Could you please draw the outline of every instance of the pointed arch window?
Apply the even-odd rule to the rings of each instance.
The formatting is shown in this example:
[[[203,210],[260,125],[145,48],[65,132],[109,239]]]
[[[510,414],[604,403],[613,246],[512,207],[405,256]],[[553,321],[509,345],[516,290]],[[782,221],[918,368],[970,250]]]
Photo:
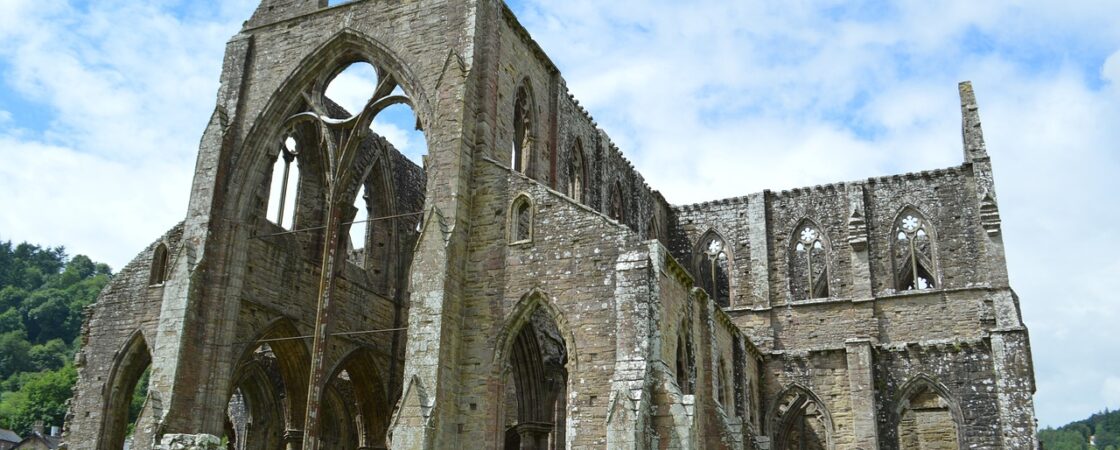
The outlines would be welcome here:
[[[905,385],[901,391],[902,395],[896,405],[897,423],[897,434],[901,448],[941,449],[959,449],[959,409],[944,387],[923,376],[919,376]]]
[[[169,269],[169,255],[168,250],[165,244],[161,243],[154,249],[149,281],[149,285],[153,286],[162,284],[168,279]]]
[[[531,159],[533,139],[532,135],[533,113],[532,100],[529,89],[523,85],[518,90],[514,105],[514,136],[511,155],[511,168],[517,172],[526,173]]]
[[[621,183],[616,182],[611,188],[608,207],[608,215],[613,219],[621,223],[625,223],[625,208],[624,201],[622,197],[622,190]]]
[[[794,301],[829,297],[828,255],[829,251],[828,241],[820,227],[811,221],[805,220],[795,231],[791,240],[791,247],[789,253],[789,277],[791,296]]]
[[[288,135],[281,143],[279,155],[273,169],[273,173],[267,211],[267,217],[279,226],[291,229],[294,221],[295,202],[300,174],[300,170],[297,158],[300,149],[298,142],[294,136]]]
[[[728,254],[728,248],[724,240],[713,232],[709,232],[698,244],[695,252],[697,271],[699,278],[697,282],[717,304],[723,307],[730,307],[730,258]]]
[[[909,207],[899,215],[895,222],[892,235],[893,259],[896,283],[895,288],[900,291],[930,289],[937,287],[935,264],[934,231],[930,223],[921,213]]]
[[[532,204],[526,195],[520,195],[514,201],[511,208],[510,227],[510,237],[511,243],[520,243],[532,241],[532,227],[533,219]]]
[[[694,368],[695,362],[692,347],[692,342],[687,319],[684,319],[681,324],[678,333],[678,337],[676,353],[676,378],[677,384],[683,395],[689,395],[693,393],[694,383]]]
[[[650,218],[647,228],[646,233],[647,233],[646,238],[650,240],[660,240],[661,236],[659,222],[655,216]]]
[[[726,409],[731,406],[728,401],[728,396],[726,366],[725,359],[720,356],[716,369],[716,377],[715,382],[716,386],[715,393],[718,402]]]
[[[583,202],[586,173],[583,158],[583,149],[581,141],[577,139],[571,154],[568,177],[569,181],[568,188],[568,196],[578,202]]]
[[[828,450],[833,448],[832,435],[833,427],[830,413],[817,395],[797,384],[786,389],[774,405],[771,420],[772,447],[776,450]]]

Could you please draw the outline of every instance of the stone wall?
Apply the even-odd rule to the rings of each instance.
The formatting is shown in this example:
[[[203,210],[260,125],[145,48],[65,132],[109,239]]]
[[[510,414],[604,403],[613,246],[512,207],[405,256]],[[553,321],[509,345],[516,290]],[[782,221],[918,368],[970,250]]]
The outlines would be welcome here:
[[[67,438],[73,448],[100,448],[106,429],[106,380],[122,392],[151,357],[150,395],[134,447],[149,448],[162,441],[207,442],[238,427],[227,427],[227,403],[237,391],[261,432],[246,447],[498,448],[515,441],[523,448],[786,448],[809,430],[829,448],[899,448],[902,416],[942,441],[946,416],[925,414],[941,407],[950,413],[960,443],[971,448],[1033,448],[1033,377],[1029,341],[1007,279],[990,161],[986,154],[970,85],[961,85],[966,159],[959,167],[675,206],[654,191],[569,92],[558,70],[503,3],[495,0],[388,2],[361,0],[329,8],[320,0],[265,0],[228,47],[216,109],[202,140],[187,219],[164,239],[171,258],[165,283],[149,287],[155,244],[121,272],[89,314]],[[365,181],[377,219],[339,270],[328,326],[316,330],[329,182],[315,127],[284,129],[286,118],[303,111],[337,71],[355,61],[370,61],[401,84],[429,144],[422,168],[411,164],[381,137],[367,137],[351,169],[371,175]],[[302,143],[296,218],[287,231],[265,217],[278,141],[291,133]],[[896,224],[903,210],[924,220],[932,288],[902,289]],[[320,356],[329,379],[321,399],[324,440],[304,436],[312,334],[334,332]],[[819,233],[826,294],[804,296],[796,276],[798,230],[809,224]],[[538,410],[529,422],[520,405],[537,393],[518,392],[526,366],[551,357],[547,389],[560,389],[551,424]],[[717,235],[728,258],[727,297],[698,287],[700,244]],[[517,92],[529,92],[530,123],[524,170],[512,170]],[[340,193],[343,222],[354,218],[353,199],[362,180],[350,179]],[[573,190],[575,150],[582,149],[582,189]],[[812,419],[810,428],[791,429],[802,418]],[[532,354],[532,342],[548,348]]]

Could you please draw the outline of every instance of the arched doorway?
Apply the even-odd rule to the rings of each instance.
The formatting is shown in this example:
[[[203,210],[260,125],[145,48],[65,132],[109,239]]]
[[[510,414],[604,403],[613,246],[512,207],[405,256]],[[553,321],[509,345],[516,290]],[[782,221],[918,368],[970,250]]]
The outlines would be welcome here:
[[[150,350],[142,333],[136,331],[120,352],[106,387],[106,400],[103,411],[104,417],[99,448],[113,450],[122,449],[129,434],[129,426],[142,412],[130,414],[130,408],[139,383],[147,372],[152,360]]]
[[[898,418],[897,433],[899,441],[899,448],[926,450],[955,450],[960,448],[959,429],[955,405],[944,388],[925,377],[917,377],[903,388],[897,408]]]
[[[568,349],[555,321],[544,309],[538,307],[512,336],[512,342],[507,353],[505,385],[506,390],[505,411],[505,449],[540,450],[565,448],[567,373]]]
[[[775,450],[831,450],[832,421],[830,415],[821,400],[809,390],[798,385],[793,385],[785,390],[773,407],[771,423]]]

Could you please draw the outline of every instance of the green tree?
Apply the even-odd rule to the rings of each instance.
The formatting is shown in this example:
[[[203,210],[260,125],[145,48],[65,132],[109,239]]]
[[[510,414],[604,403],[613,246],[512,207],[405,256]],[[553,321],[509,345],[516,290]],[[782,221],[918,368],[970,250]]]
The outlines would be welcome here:
[[[71,352],[70,347],[61,339],[54,339],[43,344],[33,345],[30,349],[28,354],[32,370],[38,371],[56,370],[62,367],[69,361]]]
[[[50,424],[61,425],[65,411],[65,401],[69,398],[76,374],[71,361],[80,331],[84,308],[93,303],[112,275],[110,267],[81,254],[68,259],[63,247],[42,247],[26,243],[14,245],[9,241],[0,241],[0,426],[26,434],[34,421],[41,420]]]
[[[0,334],[12,332],[26,332],[22,319],[17,309],[12,308],[5,311],[0,312]]]
[[[33,423],[40,420],[47,424],[61,425],[65,419],[66,409],[66,401],[70,398],[73,385],[76,380],[76,370],[72,365],[68,364],[57,371],[46,371],[35,375],[16,392],[4,393],[0,398],[0,417],[3,417],[4,426],[24,435],[30,433]]]
[[[0,335],[0,379],[6,379],[19,372],[29,369],[29,354],[31,346],[26,337],[26,334],[21,331],[8,332]]]
[[[72,333],[65,328],[70,312],[69,299],[65,291],[52,288],[38,290],[25,301],[26,315],[25,325],[30,339],[35,343],[43,343],[52,339],[61,338],[69,338]]]

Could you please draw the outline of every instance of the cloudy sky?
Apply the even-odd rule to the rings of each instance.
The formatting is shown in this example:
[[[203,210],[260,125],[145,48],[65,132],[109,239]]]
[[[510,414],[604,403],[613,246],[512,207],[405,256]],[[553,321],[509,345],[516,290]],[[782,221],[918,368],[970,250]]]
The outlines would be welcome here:
[[[1120,308],[1120,239],[1117,235],[1120,152],[1120,3],[1108,0],[908,1],[792,0],[695,1],[636,0],[518,0],[511,6],[561,69],[571,89],[655,187],[676,204],[749,193],[956,165],[962,161],[956,82],[973,80],[995,169],[1011,276],[1031,331],[1038,383],[1037,410],[1042,425],[1059,425],[1120,403]],[[254,0],[0,0],[0,239],[64,246],[118,267],[184,215],[198,140],[213,106],[224,44],[256,6]],[[382,130],[391,137],[400,128],[389,122]]]

